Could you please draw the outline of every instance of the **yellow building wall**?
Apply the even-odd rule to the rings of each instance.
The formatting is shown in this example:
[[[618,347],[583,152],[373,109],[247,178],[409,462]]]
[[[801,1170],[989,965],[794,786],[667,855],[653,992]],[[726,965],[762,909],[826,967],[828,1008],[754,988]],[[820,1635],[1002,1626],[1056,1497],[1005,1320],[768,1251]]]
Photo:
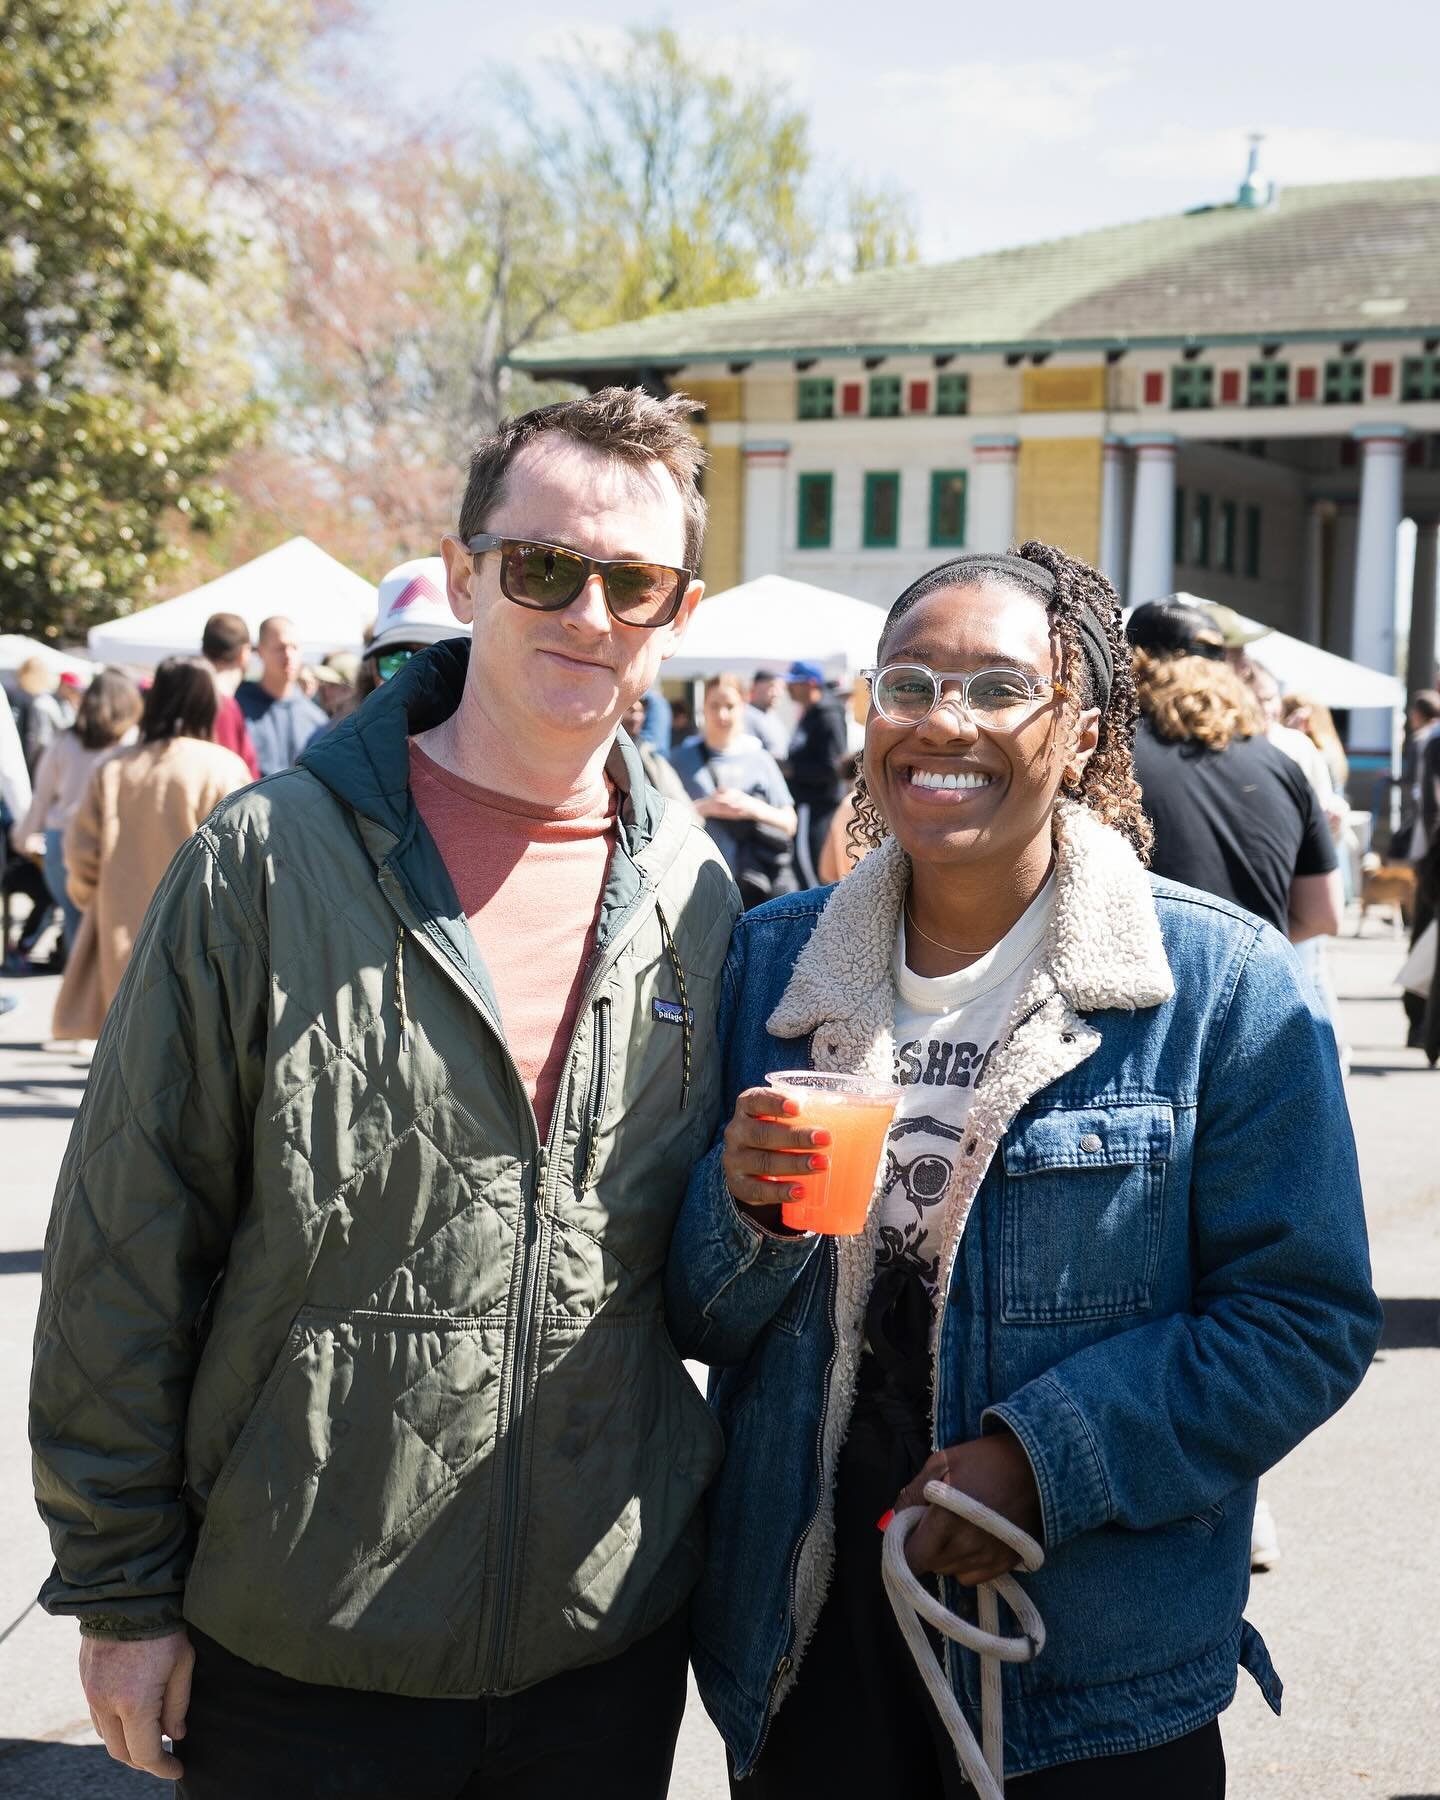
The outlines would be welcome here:
[[[1009,414],[1020,410],[1022,389],[1019,369],[1006,369],[996,370],[976,370],[971,373],[969,387],[969,412],[973,415]]]
[[[1075,411],[1102,411],[1105,404],[1105,366],[1097,365],[1093,367],[1028,368],[1023,371],[1022,410],[1032,412]]]
[[[688,394],[705,406],[707,423],[739,421],[743,415],[742,383],[738,378],[689,381],[682,378],[676,385],[680,391]]]
[[[745,419],[749,423],[788,423],[796,418],[796,380],[793,374],[781,379],[748,380],[744,398]]]
[[[1102,472],[1102,445],[1100,437],[1023,439],[1020,443],[1016,509],[1016,541],[1035,539],[1047,542],[1092,565],[1098,563]]]
[[[702,574],[708,593],[720,592],[740,583],[742,564],[743,501],[743,461],[741,447],[734,445],[709,445],[709,460],[704,476],[704,487],[708,510],[708,524],[702,560]]]

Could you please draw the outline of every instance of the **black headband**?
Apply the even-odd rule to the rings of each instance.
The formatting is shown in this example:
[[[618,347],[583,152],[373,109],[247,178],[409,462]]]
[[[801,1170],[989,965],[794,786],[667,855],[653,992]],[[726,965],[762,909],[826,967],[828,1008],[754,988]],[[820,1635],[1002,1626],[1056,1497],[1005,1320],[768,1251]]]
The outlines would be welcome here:
[[[919,587],[927,594],[947,584],[939,578],[952,574],[965,577],[987,573],[1024,582],[1053,596],[1057,588],[1054,573],[1035,561],[1007,553],[975,551],[957,555],[923,575],[896,601],[891,613],[899,610],[912,592]],[[1096,702],[1102,713],[1108,704],[1114,681],[1113,653],[1103,625],[1088,607],[1082,605],[1066,615],[1073,623],[1096,690]]]

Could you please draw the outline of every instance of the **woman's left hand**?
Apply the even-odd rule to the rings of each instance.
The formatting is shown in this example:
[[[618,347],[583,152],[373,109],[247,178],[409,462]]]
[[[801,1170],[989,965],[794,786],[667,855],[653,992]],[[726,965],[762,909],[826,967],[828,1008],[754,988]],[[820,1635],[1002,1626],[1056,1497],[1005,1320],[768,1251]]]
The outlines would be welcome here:
[[[894,1503],[896,1512],[912,1506],[926,1506],[926,1514],[907,1540],[905,1557],[914,1573],[948,1575],[966,1585],[977,1585],[1018,1566],[1016,1553],[989,1534],[944,1508],[924,1502],[924,1488],[932,1479],[953,1486],[1009,1520],[1040,1541],[1043,1527],[1042,1506],[1028,1457],[1016,1436],[1004,1429],[932,1454]]]

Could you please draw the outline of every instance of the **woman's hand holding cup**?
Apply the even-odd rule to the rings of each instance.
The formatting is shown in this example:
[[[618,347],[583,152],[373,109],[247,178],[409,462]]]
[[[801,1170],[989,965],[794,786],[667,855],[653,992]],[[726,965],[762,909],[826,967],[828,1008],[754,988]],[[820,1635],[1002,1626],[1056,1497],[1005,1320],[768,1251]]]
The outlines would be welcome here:
[[[778,1211],[783,1202],[803,1199],[806,1191],[801,1178],[828,1169],[831,1132],[797,1122],[801,1109],[797,1101],[771,1088],[751,1088],[740,1093],[733,1116],[723,1135],[722,1166],[729,1192],[740,1209],[769,1231],[784,1231]]]

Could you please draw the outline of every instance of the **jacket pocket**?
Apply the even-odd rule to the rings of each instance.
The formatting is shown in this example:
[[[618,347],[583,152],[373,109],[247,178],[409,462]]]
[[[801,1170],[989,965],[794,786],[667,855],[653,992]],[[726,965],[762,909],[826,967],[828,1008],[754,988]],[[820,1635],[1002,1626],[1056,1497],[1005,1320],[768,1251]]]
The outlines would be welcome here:
[[[1161,1236],[1166,1176],[1173,1138],[1173,1113],[1166,1103],[1148,1102],[1048,1111],[1019,1117],[1004,1143],[1001,1248],[1001,1316],[1005,1323],[1032,1324],[1117,1318],[1149,1309]]]

